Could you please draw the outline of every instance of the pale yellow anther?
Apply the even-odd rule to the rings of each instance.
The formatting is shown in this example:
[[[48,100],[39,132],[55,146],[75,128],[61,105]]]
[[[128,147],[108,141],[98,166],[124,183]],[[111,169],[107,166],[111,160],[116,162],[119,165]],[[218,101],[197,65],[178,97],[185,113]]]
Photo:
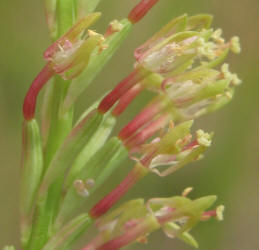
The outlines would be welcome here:
[[[237,54],[241,52],[241,49],[240,40],[238,36],[235,36],[231,38],[230,43],[230,48],[233,53],[237,53]]]
[[[208,58],[210,60],[211,60],[215,59],[216,55],[215,48],[216,50],[217,46],[214,42],[206,42],[204,38],[199,38],[198,43],[199,41],[199,47],[198,45],[197,51],[200,57],[204,56]]]
[[[110,22],[110,26],[113,32],[117,32],[122,30],[123,26],[118,20],[112,20],[114,21]]]
[[[209,147],[211,144],[211,138],[210,134],[206,133],[202,130],[198,130],[197,132],[196,130],[196,134],[197,140],[200,146],[201,145],[207,147]]]
[[[211,37],[213,39],[214,39],[215,42],[219,44],[223,44],[225,43],[225,39],[223,38],[222,37],[222,29],[218,29],[216,30],[215,30]]]
[[[225,95],[230,101],[232,98],[232,93],[228,91],[225,93]]]
[[[190,193],[191,192],[193,191],[193,187],[188,187],[183,190],[182,195],[183,197],[187,197]]]
[[[222,205],[221,205],[217,207],[216,210],[217,219],[220,221],[222,221],[224,218],[223,214],[225,209],[226,208]]]
[[[237,74],[231,73],[229,70],[229,65],[225,63],[224,63],[221,68],[221,72],[223,73],[224,78],[229,80],[231,84],[235,85],[239,85],[243,82],[238,78]]]
[[[88,29],[87,34],[88,32],[89,37],[95,36],[99,36],[100,34],[92,30]]]
[[[212,35],[211,37],[214,39],[222,38],[221,37],[223,32],[222,29],[218,28],[220,29],[215,30]]]
[[[169,128],[172,129],[175,127],[174,124],[173,120],[172,122],[171,120],[169,123]]]

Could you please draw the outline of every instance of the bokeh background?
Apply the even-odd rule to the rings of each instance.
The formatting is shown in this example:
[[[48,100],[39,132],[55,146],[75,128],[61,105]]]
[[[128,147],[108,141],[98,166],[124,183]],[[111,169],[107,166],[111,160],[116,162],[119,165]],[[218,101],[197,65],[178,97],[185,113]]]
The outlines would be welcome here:
[[[169,196],[179,194],[187,185],[195,188],[191,196],[196,197],[203,195],[218,194],[218,204],[226,204],[225,220],[221,223],[214,221],[202,223],[192,231],[200,243],[200,250],[259,250],[259,201],[258,197],[259,183],[259,96],[259,59],[258,47],[259,41],[258,24],[259,0],[161,0],[148,16],[134,28],[130,38],[126,41],[111,62],[99,76],[79,101],[77,110],[78,114],[89,104],[104,92],[112,87],[132,69],[133,58],[132,53],[134,48],[140,44],[171,18],[184,13],[192,14],[205,13],[212,13],[215,17],[214,26],[223,28],[225,37],[236,35],[241,37],[243,51],[241,55],[230,56],[228,60],[231,65],[231,70],[237,72],[243,80],[243,85],[238,88],[234,99],[230,105],[216,113],[200,119],[196,122],[196,127],[215,132],[214,143],[204,159],[164,179],[151,175],[135,187],[124,199],[141,197]],[[22,116],[21,111],[23,98],[30,83],[44,63],[42,56],[42,52],[49,44],[48,34],[44,19],[43,1],[28,0],[24,1],[19,0],[5,1],[1,0],[0,5],[0,161],[0,248],[7,244],[14,244],[19,249],[18,211]],[[102,31],[108,22],[115,18],[119,19],[127,15],[128,11],[137,1],[133,0],[104,0],[98,8],[103,12],[103,16],[97,28]],[[132,245],[126,249],[185,250],[192,249],[177,240],[167,239],[161,231],[150,236],[148,245]],[[129,169],[129,164],[125,164],[106,184],[105,188],[99,192],[95,199],[100,198],[107,189],[115,185]],[[129,112],[122,117],[121,124],[125,123],[136,111],[140,104],[134,104]],[[84,243],[85,237],[80,244]],[[143,102],[143,97],[139,102]]]

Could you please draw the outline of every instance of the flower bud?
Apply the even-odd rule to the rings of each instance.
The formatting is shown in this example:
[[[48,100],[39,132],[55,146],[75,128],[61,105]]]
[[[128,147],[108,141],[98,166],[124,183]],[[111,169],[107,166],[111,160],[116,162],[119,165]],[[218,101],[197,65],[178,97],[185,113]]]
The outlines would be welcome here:
[[[132,158],[137,160],[141,164],[146,167],[152,172],[156,173],[160,176],[166,176],[172,173],[181,168],[192,161],[199,160],[207,148],[211,145],[211,141],[212,135],[199,130],[196,133],[196,137],[193,141],[190,132],[190,128],[192,124],[192,120],[179,125],[175,127],[169,127],[168,131],[164,133],[161,137],[157,137],[152,141],[148,144],[143,145],[136,153],[141,155],[140,159]],[[163,166],[163,171],[159,170],[159,166]],[[164,169],[166,165],[168,168]]]
[[[70,30],[47,49],[44,54],[44,58],[51,63],[51,65],[56,73],[61,75],[65,79],[71,79],[77,76],[84,70],[88,63],[90,58],[91,54],[96,47],[100,47],[104,41],[104,37],[96,32],[89,30],[85,34],[84,32],[88,26],[92,25],[100,17],[100,13],[94,13],[88,15],[80,20]]]

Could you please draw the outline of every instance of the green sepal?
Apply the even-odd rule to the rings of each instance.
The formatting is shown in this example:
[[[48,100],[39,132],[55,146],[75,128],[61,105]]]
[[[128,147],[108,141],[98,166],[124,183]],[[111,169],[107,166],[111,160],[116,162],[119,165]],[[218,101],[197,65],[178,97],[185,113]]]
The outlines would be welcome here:
[[[103,120],[103,115],[95,111],[92,112],[76,126],[72,130],[65,140],[61,147],[56,153],[53,159],[50,164],[42,183],[40,191],[42,195],[48,188],[58,177],[66,172],[73,162],[75,158],[94,134]]]
[[[192,101],[192,103],[193,103],[212,97],[214,97],[220,94],[223,94],[225,90],[226,90],[229,85],[230,81],[226,79],[222,79],[224,80],[221,80],[208,84],[198,92],[196,96]]]
[[[90,196],[94,193],[96,189],[100,187],[116,169],[127,157],[128,153],[122,143],[117,137],[113,137],[98,151],[94,154],[81,171],[77,178],[80,180],[85,181],[90,179],[94,181],[94,186],[87,190],[87,195],[80,195],[73,185],[70,186],[65,197],[62,205],[57,219],[56,228],[59,228],[61,224],[63,224],[75,209],[79,208],[88,198]]]
[[[227,49],[223,51],[219,57],[212,61],[211,61],[204,63],[200,66],[195,69],[198,70],[206,68],[214,68],[223,62],[226,58],[229,52],[229,49]]]
[[[167,37],[171,34],[173,34],[184,31],[186,29],[187,19],[187,14],[185,14],[183,15],[173,19],[167,24],[163,27],[148,40],[144,45],[152,44],[152,43],[161,38]]]
[[[135,199],[137,200],[132,200],[125,203],[124,203],[114,210],[103,216],[98,220],[97,226],[99,229],[104,228],[106,228],[105,232],[103,232],[102,237],[103,237],[103,241],[107,241],[111,238],[113,237],[113,238],[121,234],[121,231],[125,224],[133,219],[133,220],[137,220],[146,217],[148,213],[148,211],[144,203],[144,199]],[[108,226],[115,222],[116,222],[114,226]]]
[[[204,29],[209,29],[211,25],[213,18],[213,16],[212,15],[204,14],[199,14],[201,15],[197,15],[189,17],[187,23],[187,30],[193,30],[202,31]]]
[[[77,99],[83,92],[103,68],[120,46],[127,36],[131,30],[132,26],[131,22],[128,21],[128,19],[125,19],[120,22],[123,26],[121,30],[115,33],[108,37],[105,43],[108,47],[100,53],[97,49],[91,57],[88,65],[84,72],[75,79],[72,82],[69,88],[64,102],[62,112],[66,112]]]
[[[201,84],[204,82],[202,81],[207,81],[213,79],[217,79],[215,78],[219,75],[219,71],[212,69],[202,68],[204,69],[197,69],[191,70],[187,72],[180,75],[176,76],[174,81],[177,82],[184,82],[190,80],[194,82],[194,83]]]
[[[199,247],[198,243],[195,239],[190,233],[186,232],[184,232],[180,234],[178,232],[180,229],[180,225],[179,227],[176,223],[170,222],[168,223],[166,223],[163,227],[164,232],[165,232],[168,237],[173,238],[177,235],[178,238],[187,244],[195,248],[197,248]]]
[[[57,232],[57,233],[52,236],[43,248],[43,250],[58,250],[69,249],[69,248],[74,241],[77,240],[80,235],[91,225],[93,221],[89,216],[87,213],[85,213],[78,216],[69,222]]]
[[[186,231],[190,230],[193,226],[199,222],[202,215],[204,211],[205,211],[216,201],[217,197],[213,195],[209,195],[211,196],[207,196],[199,198],[195,200],[191,200],[188,198],[180,196],[177,196],[169,198],[155,198],[148,201],[148,207],[155,213],[157,212],[164,207],[171,207],[175,209],[175,210],[172,215],[172,221],[176,221],[184,217],[187,217],[186,221],[181,227],[178,231],[175,236],[179,235]]]
[[[232,99],[235,91],[234,88],[231,88],[228,90],[229,96],[225,95],[223,95],[217,100],[206,108],[206,112],[209,113],[213,112],[223,107],[229,103]]]
[[[158,147],[157,154],[157,155],[162,154],[174,154],[178,153],[181,149],[181,147],[177,146],[177,142],[179,139],[183,139],[190,133],[190,129],[193,123],[193,121],[191,120],[182,123],[175,127],[169,130],[167,134],[162,138],[160,142],[157,143],[157,149]]]

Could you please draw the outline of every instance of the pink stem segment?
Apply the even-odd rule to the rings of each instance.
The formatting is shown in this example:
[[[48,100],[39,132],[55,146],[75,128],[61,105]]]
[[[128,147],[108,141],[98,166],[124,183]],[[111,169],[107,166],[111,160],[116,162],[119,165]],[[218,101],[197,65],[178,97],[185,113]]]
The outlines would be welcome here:
[[[99,112],[104,113],[106,113],[122,96],[137,83],[143,79],[147,74],[147,72],[141,72],[141,70],[136,69],[128,76],[123,80],[107,95],[104,98],[101,102],[98,108]]]
[[[107,212],[125,193],[130,190],[130,188],[134,186],[141,178],[145,176],[147,172],[143,171],[143,169],[139,167],[135,167],[126,177],[119,185],[106,196],[101,200],[91,209],[90,213],[91,217],[96,218],[100,217],[101,216]]]
[[[112,113],[114,116],[118,116],[122,113],[124,112],[124,111],[128,106],[138,95],[143,89],[143,86],[140,84],[136,84],[138,85],[133,86],[129,91],[125,93],[119,101],[117,105],[114,109]]]
[[[128,148],[132,149],[135,147],[137,147],[142,144],[148,139],[153,136],[156,132],[163,128],[169,121],[169,115],[163,115],[151,122],[144,128],[139,132],[133,136],[128,139],[125,143],[125,146]]]
[[[159,0],[141,0],[141,2],[132,10],[128,16],[128,18],[132,23],[136,23],[140,21],[147,13]]]
[[[35,79],[31,85],[28,91],[24,100],[23,109],[23,115],[25,119],[25,120],[29,120],[33,119],[35,115],[35,111],[36,107],[37,97],[39,93],[42,88],[54,74],[55,73],[51,66],[50,67],[50,63],[49,63],[45,65],[45,66]]]
[[[123,140],[125,140],[131,136],[142,126],[154,118],[154,116],[158,114],[161,110],[158,103],[154,102],[156,103],[152,103],[138,114],[135,118],[124,127],[119,133],[119,138]]]

